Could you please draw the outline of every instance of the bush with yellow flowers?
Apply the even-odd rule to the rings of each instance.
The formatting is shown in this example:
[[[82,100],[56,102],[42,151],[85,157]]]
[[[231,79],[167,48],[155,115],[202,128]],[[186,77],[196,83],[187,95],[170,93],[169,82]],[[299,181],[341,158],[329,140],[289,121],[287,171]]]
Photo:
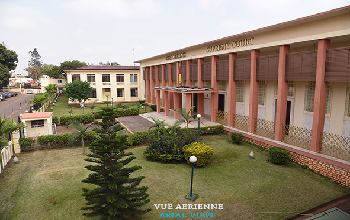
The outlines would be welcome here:
[[[198,161],[193,164],[199,167],[204,166],[205,166],[210,158],[211,158],[213,154],[213,150],[212,147],[208,146],[203,143],[197,142],[193,142],[192,144],[184,146],[183,150],[186,161],[190,164],[191,164],[189,160],[190,156],[196,156]]]

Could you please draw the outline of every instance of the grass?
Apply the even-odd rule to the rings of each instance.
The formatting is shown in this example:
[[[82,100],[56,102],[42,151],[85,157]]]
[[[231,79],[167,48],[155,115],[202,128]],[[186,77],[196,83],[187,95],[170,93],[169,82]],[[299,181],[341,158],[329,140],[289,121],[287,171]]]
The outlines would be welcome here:
[[[237,145],[230,143],[228,135],[218,135],[214,136],[204,136],[203,142],[212,147],[215,154],[205,168],[195,168],[194,174],[193,191],[200,196],[195,202],[189,201],[184,198],[190,189],[190,181],[191,167],[186,164],[163,164],[144,160],[142,153],[146,146],[135,147],[131,149],[137,158],[131,163],[140,165],[144,168],[133,174],[138,176],[143,175],[147,177],[141,183],[149,187],[150,203],[146,207],[151,207],[152,211],[144,216],[143,220],[150,220],[159,219],[160,213],[184,213],[191,220],[190,213],[196,213],[207,212],[214,213],[213,219],[227,220],[236,219],[281,219],[310,208],[350,192],[350,190],[299,166],[290,162],[284,166],[273,165],[267,162],[268,156],[267,152],[249,144]],[[88,170],[82,168],[88,163],[83,160],[85,156],[81,154],[81,148],[60,149],[39,151],[18,154],[20,164],[10,163],[5,170],[5,176],[1,180],[0,186],[2,190],[0,213],[0,219],[85,219],[80,209],[84,204],[84,199],[81,195],[83,187],[88,185],[81,182],[88,174]],[[185,210],[175,209],[176,205],[185,203],[202,204],[223,204],[223,210]],[[172,204],[174,209],[156,209],[154,204]],[[255,159],[248,159],[249,151],[254,151]]]
[[[68,106],[68,98],[65,96],[60,96],[57,101],[55,105],[51,111],[53,112],[53,115],[59,117],[63,115],[69,115],[71,110],[73,115],[78,114],[83,114],[83,108],[80,107],[80,105],[74,105]],[[102,107],[106,107],[107,105],[103,103],[104,104],[95,104],[95,108],[93,110],[90,108],[92,104],[86,104],[84,109],[84,113],[89,113],[93,111],[96,112]],[[134,102],[126,102],[121,104],[131,107],[136,107],[138,103]],[[151,108],[148,106],[146,106],[146,112],[153,112]],[[140,113],[144,113],[144,109],[140,109]],[[116,107],[118,103],[113,103],[114,107]]]

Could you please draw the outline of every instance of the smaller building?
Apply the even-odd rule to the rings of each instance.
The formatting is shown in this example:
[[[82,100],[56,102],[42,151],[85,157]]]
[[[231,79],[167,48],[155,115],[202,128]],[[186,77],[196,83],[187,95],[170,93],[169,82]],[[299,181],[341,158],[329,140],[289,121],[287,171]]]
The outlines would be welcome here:
[[[67,82],[70,83],[76,80],[79,80],[89,82],[93,90],[90,95],[89,101],[86,103],[91,103],[96,100],[100,101],[107,101],[107,96],[110,102],[113,98],[113,102],[138,101],[142,95],[140,90],[141,86],[140,79],[140,66],[122,66],[116,65],[112,66],[106,65],[93,65],[91,66],[87,66],[73,70],[65,70],[67,77]],[[74,103],[70,101],[69,103]]]
[[[24,136],[27,137],[31,137],[36,138],[37,136],[46,135],[52,135],[55,125],[53,125],[53,112],[35,112],[33,113],[26,113],[22,115],[21,115],[20,119],[25,125],[24,132]]]
[[[66,79],[57,79],[51,78],[47,76],[47,77],[40,78],[41,88],[41,93],[45,93],[46,91],[46,87],[51,84],[55,84],[57,87],[57,93],[62,93],[65,85],[66,83]]]

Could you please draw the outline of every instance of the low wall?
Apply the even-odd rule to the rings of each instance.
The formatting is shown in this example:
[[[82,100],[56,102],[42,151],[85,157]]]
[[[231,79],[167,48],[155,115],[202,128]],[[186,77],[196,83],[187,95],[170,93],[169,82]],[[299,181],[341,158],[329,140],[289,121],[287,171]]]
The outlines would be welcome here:
[[[228,133],[236,132],[243,134],[245,141],[255,144],[262,147],[267,150],[271,147],[282,147],[290,151],[290,159],[302,165],[304,165],[315,172],[327,177],[347,187],[350,187],[350,162],[342,160],[332,157],[308,150],[276,141],[243,131],[228,127],[224,127],[224,131]]]

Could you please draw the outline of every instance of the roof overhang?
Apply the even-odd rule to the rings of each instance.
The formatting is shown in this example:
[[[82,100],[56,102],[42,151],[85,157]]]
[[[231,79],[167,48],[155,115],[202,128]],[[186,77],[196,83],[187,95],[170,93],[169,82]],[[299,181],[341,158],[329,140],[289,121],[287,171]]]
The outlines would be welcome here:
[[[214,89],[210,88],[203,88],[193,87],[182,86],[178,87],[155,87],[152,89],[166,91],[176,93],[195,93],[211,93],[216,92]]]

